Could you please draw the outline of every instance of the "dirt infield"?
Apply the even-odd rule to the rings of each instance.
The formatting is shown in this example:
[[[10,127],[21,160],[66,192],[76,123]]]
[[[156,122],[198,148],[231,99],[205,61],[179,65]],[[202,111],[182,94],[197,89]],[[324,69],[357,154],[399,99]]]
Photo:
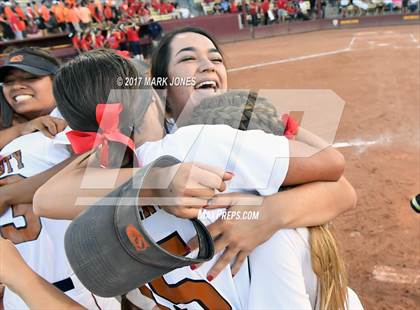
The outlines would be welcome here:
[[[351,287],[357,291],[367,309],[415,309],[420,307],[420,216],[409,208],[409,198],[420,191],[420,163],[419,159],[420,133],[420,26],[415,26],[388,27],[327,31],[227,44],[223,46],[230,69],[230,87],[246,89],[331,89],[345,101],[346,105],[335,141],[346,142],[349,146],[341,149],[346,157],[347,165],[345,174],[358,192],[358,208],[339,217],[335,222],[335,230],[348,266]]]

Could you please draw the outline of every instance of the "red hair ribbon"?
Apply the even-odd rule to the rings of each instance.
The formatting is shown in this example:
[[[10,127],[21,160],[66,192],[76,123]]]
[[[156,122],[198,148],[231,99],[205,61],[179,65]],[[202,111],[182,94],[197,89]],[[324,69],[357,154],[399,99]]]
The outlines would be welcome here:
[[[123,57],[127,59],[130,59],[130,52],[125,50],[116,50],[116,52],[118,55]]]
[[[296,135],[297,134],[299,125],[294,118],[293,118],[288,114],[283,114],[282,117],[282,121],[284,125],[284,136],[285,136],[289,139],[293,139]]]
[[[101,145],[100,156],[100,163],[102,167],[108,167],[109,141],[119,142],[129,147],[133,152],[135,158],[137,159],[135,153],[135,146],[133,140],[120,132],[119,125],[119,116],[123,109],[123,105],[120,103],[115,103],[111,104],[98,104],[96,107],[96,119],[99,126],[99,132],[87,132],[72,130],[66,134],[70,142],[73,149],[76,154],[81,154],[91,150]]]

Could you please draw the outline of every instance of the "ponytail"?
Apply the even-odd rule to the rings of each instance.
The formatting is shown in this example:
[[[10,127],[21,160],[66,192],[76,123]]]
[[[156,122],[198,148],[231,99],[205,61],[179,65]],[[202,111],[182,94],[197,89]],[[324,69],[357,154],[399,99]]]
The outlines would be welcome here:
[[[311,259],[313,271],[314,271],[318,278],[318,285],[320,300],[320,309],[325,310],[329,309],[340,310],[345,310],[347,301],[347,277],[344,263],[339,253],[337,245],[332,232],[324,225],[309,228],[310,234]]]

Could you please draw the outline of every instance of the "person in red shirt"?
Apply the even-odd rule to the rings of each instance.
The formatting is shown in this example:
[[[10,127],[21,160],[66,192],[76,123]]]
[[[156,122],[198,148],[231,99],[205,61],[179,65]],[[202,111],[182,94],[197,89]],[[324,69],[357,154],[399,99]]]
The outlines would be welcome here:
[[[127,0],[124,0],[119,7],[119,9],[121,13],[122,14],[127,13],[129,6],[127,2]]]
[[[116,30],[118,36],[117,36],[119,43],[119,50],[128,50],[128,46],[126,33],[121,29],[117,29],[119,30]]]
[[[73,35],[72,40],[72,44],[75,49],[80,53],[81,49],[81,45],[80,47],[81,41],[81,34],[79,33],[77,33]]]
[[[128,7],[127,14],[129,17],[133,17],[136,11],[134,6],[132,5],[131,5]]]
[[[290,17],[294,19],[298,18],[297,17],[297,11],[293,3],[291,2],[293,1],[289,1],[287,5],[287,12]]]
[[[118,32],[114,30],[113,31],[109,31],[108,34],[105,44],[108,48],[117,50],[119,47],[119,39],[120,37]]]
[[[13,11],[11,14],[10,12],[7,20],[11,28],[15,34],[15,38],[16,40],[20,40],[23,39],[23,35],[21,31],[19,29],[19,18]]]
[[[262,0],[261,6],[261,10],[264,15],[264,25],[267,25],[269,21],[269,19],[268,12],[270,8],[270,4],[269,0]]]
[[[173,4],[174,3],[169,2],[168,5],[168,13],[170,14],[174,12],[175,8]]]
[[[89,32],[81,35],[80,46],[81,51],[85,52],[91,49],[91,41]]]
[[[158,11],[160,6],[159,5],[159,1],[157,0],[151,0],[151,5],[154,10]]]
[[[19,16],[18,18],[19,20],[17,25],[17,29],[22,33],[22,37],[25,38],[27,37],[26,25],[25,20],[21,17]]]
[[[107,5],[106,4],[104,11],[104,15],[106,20],[108,21],[113,19],[113,14],[111,6]]]
[[[26,17],[21,7],[19,6],[21,5],[17,5],[16,4],[15,9],[16,14],[24,20],[26,20]]]
[[[93,43],[93,47],[94,49],[99,48],[104,46],[105,40],[105,39],[102,34],[100,30],[95,30],[92,34]]]
[[[4,9],[4,13],[7,19],[9,19],[11,15],[14,15],[14,13],[11,7],[9,6],[5,6]]]
[[[168,13],[167,5],[165,1],[161,1],[159,9],[159,13],[160,15],[164,15]]]
[[[126,29],[127,39],[129,45],[129,49],[133,56],[133,57],[141,59],[142,57],[141,53],[140,38],[138,33],[139,29],[139,27],[134,24],[133,24]]]
[[[281,22],[284,22],[288,16],[287,9],[287,0],[278,0],[277,5],[278,11],[277,9],[277,14]]]
[[[249,13],[251,16],[252,24],[255,28],[258,24],[258,19],[257,15],[258,11],[258,6],[255,0],[251,0],[251,2],[249,4]]]
[[[235,0],[231,0],[230,3],[230,13],[238,13],[238,8],[236,4]]]

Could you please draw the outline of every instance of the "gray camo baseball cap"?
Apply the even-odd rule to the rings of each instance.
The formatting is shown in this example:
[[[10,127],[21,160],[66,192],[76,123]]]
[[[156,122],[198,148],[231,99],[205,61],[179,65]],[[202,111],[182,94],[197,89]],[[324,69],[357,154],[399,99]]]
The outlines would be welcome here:
[[[138,193],[145,175],[151,170],[152,163],[137,172],[133,178],[92,206],[72,221],[65,235],[65,248],[68,259],[73,270],[79,279],[87,289],[98,296],[107,297],[122,295],[144,284],[177,268],[205,262],[211,259],[214,254],[214,247],[212,238],[204,225],[198,220],[191,220],[196,230],[199,243],[199,251],[196,258],[191,258],[171,253],[155,243],[143,226],[138,206]],[[163,156],[154,163],[153,167],[163,167],[178,163],[173,157]],[[103,199],[115,198],[115,203],[112,207]]]

